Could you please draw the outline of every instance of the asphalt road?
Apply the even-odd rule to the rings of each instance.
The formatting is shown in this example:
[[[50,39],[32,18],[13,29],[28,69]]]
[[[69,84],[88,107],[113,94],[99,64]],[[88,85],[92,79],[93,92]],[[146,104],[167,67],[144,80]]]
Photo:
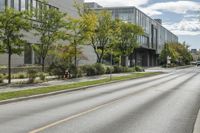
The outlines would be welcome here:
[[[95,87],[85,90],[68,93],[36,99],[1,105],[0,106],[0,133],[78,133],[192,133],[197,114],[199,110],[200,106],[200,68],[195,67],[179,70],[175,70],[169,73],[151,77],[127,81],[106,85]]]

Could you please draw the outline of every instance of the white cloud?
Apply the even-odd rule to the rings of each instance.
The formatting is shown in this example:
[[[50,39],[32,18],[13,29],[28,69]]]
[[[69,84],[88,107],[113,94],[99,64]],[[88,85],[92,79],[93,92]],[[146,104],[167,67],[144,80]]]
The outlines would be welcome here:
[[[200,23],[198,19],[190,19],[192,20],[183,19],[183,20],[177,23],[173,23],[169,22],[167,23],[163,23],[164,26],[168,29],[174,33],[178,35],[200,35]]]
[[[148,0],[85,0],[85,2],[95,2],[103,6],[109,7],[114,6],[135,6],[137,7],[148,3],[150,1]]]
[[[185,1],[178,1],[172,2],[173,1],[169,2],[165,2],[157,3],[151,5],[147,7],[147,10],[152,11],[152,10],[155,11],[159,12],[160,11],[164,11],[173,12],[179,14],[184,14],[188,12],[189,11],[199,11],[200,9],[200,4],[199,2]]]

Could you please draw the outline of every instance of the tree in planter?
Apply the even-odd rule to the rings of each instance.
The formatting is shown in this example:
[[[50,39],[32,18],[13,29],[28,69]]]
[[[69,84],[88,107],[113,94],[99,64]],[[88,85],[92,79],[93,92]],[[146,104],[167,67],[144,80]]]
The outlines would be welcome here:
[[[116,20],[119,26],[120,26],[120,30],[117,30],[119,31],[115,33],[116,39],[116,44],[115,42],[116,46],[115,44],[116,49],[120,52],[122,59],[121,64],[122,66],[126,66],[126,57],[131,55],[133,53],[134,49],[138,47],[137,37],[144,34],[144,32],[142,28],[142,27],[139,26],[134,24],[128,23],[123,22],[119,20]]]
[[[22,34],[26,31],[28,31],[31,29],[31,25],[29,20],[30,18],[29,14],[26,12],[21,11],[21,12],[18,11],[13,9],[7,8],[4,10],[6,11],[0,12],[0,52],[3,53],[7,53],[8,55],[8,82],[10,85],[11,81],[11,56],[14,54],[21,55],[24,49],[24,44],[26,44],[26,42],[23,38],[24,34]]]
[[[35,34],[39,36],[40,44],[37,44],[33,45],[33,48],[36,53],[37,53],[41,60],[42,70],[44,73],[45,61],[49,51],[52,47],[55,42],[61,39],[63,39],[64,31],[61,29],[64,27],[65,23],[64,18],[65,14],[61,13],[58,9],[44,7],[37,10],[35,11],[40,13],[41,14],[36,16],[38,22],[40,22],[36,25],[35,26],[35,30],[38,32]]]

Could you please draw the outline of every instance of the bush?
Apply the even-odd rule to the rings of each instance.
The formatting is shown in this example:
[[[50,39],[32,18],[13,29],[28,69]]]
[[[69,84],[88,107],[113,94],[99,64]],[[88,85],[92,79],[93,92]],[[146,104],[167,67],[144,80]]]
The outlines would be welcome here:
[[[88,76],[92,76],[96,75],[97,72],[95,67],[92,65],[89,65],[85,66],[85,71],[87,75]]]
[[[113,66],[107,66],[106,69],[106,74],[110,74],[112,72],[113,74],[114,70]]]
[[[5,79],[4,75],[0,74],[0,83],[3,83],[4,77]]]
[[[45,81],[46,77],[45,73],[40,73],[39,76],[40,80]]]
[[[135,67],[130,67],[132,68],[128,68],[127,71],[128,72],[135,72],[135,70],[136,72]]]
[[[26,74],[24,73],[20,73],[19,75],[19,79],[23,79],[26,78]]]
[[[121,66],[114,66],[114,73],[120,73],[124,72],[124,68]]]
[[[74,78],[78,77],[78,68],[75,68],[77,67],[73,64],[70,65],[68,71],[69,69],[69,74],[70,74],[72,78]]]
[[[49,71],[51,75],[55,75],[59,77],[59,78],[63,78],[65,72],[68,68],[69,67],[65,64],[67,63],[52,63],[49,68]]]
[[[83,75],[83,70],[80,68],[78,68],[77,73],[77,77],[83,77],[84,73]]]
[[[106,73],[106,69],[105,69],[104,65],[97,63],[98,64],[94,64],[94,68],[96,69],[96,74],[94,75],[101,75]]]
[[[34,83],[35,79],[37,76],[37,71],[33,70],[28,70],[27,72],[29,80],[28,83]]]
[[[135,69],[135,71],[139,72],[143,72],[144,70],[142,67],[138,66],[136,66]]]

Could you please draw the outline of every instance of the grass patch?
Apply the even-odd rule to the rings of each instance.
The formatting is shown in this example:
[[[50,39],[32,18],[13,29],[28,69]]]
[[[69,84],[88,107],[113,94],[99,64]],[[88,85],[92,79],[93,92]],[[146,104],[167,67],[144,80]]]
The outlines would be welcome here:
[[[120,81],[139,78],[150,76],[161,74],[162,73],[156,72],[150,72],[148,73],[134,73],[130,75],[127,76],[113,77],[111,81],[110,78],[103,79],[92,81],[88,81],[75,83],[66,85],[62,85],[46,87],[42,87],[34,89],[23,90],[19,91],[9,92],[0,93],[0,101],[5,100],[11,99],[14,98],[18,98],[23,97],[36,95],[59,91],[71,89],[75,89],[81,87],[89,86],[92,85],[103,84],[115,81]]]

